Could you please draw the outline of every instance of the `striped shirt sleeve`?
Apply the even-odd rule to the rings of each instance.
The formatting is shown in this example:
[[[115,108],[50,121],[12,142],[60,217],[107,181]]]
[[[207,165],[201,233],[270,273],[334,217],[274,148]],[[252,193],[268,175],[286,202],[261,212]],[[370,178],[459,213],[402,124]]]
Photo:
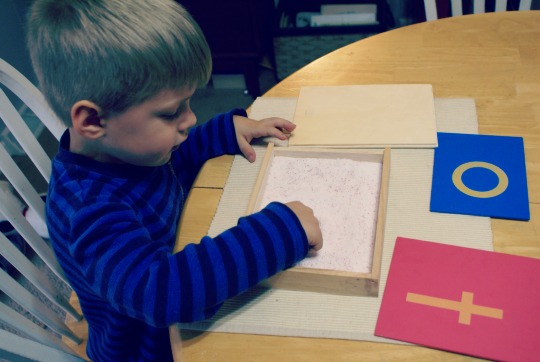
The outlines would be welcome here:
[[[308,248],[307,238],[296,215],[284,204],[274,203],[259,212],[240,219],[237,225],[214,238],[204,237],[199,244],[191,244],[177,254],[172,254],[165,244],[152,242],[143,225],[139,225],[135,213],[119,204],[107,204],[107,216],[103,218],[103,209],[96,203],[91,207],[81,209],[72,223],[78,227],[72,231],[80,237],[72,246],[71,254],[96,293],[103,296],[118,311],[156,326],[166,326],[176,322],[187,322],[209,318],[225,300],[238,294],[263,280],[292,265],[306,256]]]

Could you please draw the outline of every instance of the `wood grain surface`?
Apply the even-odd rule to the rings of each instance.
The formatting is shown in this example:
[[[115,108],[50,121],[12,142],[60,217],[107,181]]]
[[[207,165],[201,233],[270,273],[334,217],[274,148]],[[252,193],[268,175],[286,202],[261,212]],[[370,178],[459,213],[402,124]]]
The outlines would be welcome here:
[[[470,15],[422,23],[389,31],[357,42],[335,51],[313,62],[282,81],[266,93],[265,97],[297,97],[301,86],[372,84],[422,83],[433,84],[434,97],[475,98],[480,134],[523,136],[525,142],[531,221],[525,222],[492,219],[495,251],[540,258],[540,11],[526,11]],[[469,357],[415,346],[353,341],[218,333],[179,332],[174,325],[171,329],[171,341],[176,360],[195,361],[369,361],[391,360],[408,361],[431,360],[458,361],[473,360]],[[213,161],[201,174],[184,213],[179,240],[195,240],[206,234],[211,221],[213,205],[217,205],[230,168],[232,157],[224,157]],[[211,180],[210,186],[202,180]]]

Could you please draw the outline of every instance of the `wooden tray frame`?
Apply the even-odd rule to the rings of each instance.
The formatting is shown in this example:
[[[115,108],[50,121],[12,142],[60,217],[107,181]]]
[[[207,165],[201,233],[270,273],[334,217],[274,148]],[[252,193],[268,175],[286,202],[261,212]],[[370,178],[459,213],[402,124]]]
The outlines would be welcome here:
[[[375,239],[372,258],[372,269],[370,273],[362,273],[309,268],[296,266],[283,271],[265,281],[263,285],[282,289],[321,292],[342,295],[378,297],[382,251],[384,236],[390,167],[390,149],[346,149],[296,148],[288,148],[274,147],[274,143],[269,143],[249,202],[247,212],[251,213],[258,209],[263,193],[267,181],[269,166],[276,155],[296,157],[337,158],[347,158],[357,160],[382,162],[382,171]]]

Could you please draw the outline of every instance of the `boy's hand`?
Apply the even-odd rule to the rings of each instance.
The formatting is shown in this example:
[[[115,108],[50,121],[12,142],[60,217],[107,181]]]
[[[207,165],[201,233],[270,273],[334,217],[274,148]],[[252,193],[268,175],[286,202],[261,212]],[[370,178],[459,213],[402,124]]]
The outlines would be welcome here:
[[[296,127],[293,123],[284,119],[275,117],[257,121],[241,116],[235,115],[233,118],[238,145],[242,153],[250,162],[254,162],[256,157],[255,151],[250,144],[253,139],[268,136],[272,136],[282,140],[287,140],[288,136]]]
[[[284,204],[287,206],[294,212],[299,219],[305,231],[307,236],[310,249],[317,251],[321,249],[323,245],[322,232],[321,232],[318,220],[314,216],[313,210],[302,203],[298,201],[294,201]]]

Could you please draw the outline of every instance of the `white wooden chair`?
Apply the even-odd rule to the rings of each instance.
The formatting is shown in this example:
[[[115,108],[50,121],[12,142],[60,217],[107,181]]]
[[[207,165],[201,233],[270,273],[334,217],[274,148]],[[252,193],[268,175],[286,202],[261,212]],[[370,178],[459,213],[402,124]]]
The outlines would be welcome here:
[[[9,273],[0,268],[0,289],[4,294],[0,299],[0,320],[6,328],[0,331],[0,357],[21,360],[52,361],[78,361],[85,360],[71,350],[62,339],[80,345],[84,338],[75,334],[66,324],[61,313],[65,313],[76,321],[82,320],[82,315],[70,303],[67,297],[59,289],[57,284],[67,282],[50,246],[21,213],[20,200],[11,192],[0,186],[0,212],[33,251],[32,259],[17,248],[4,234],[0,232],[0,253],[19,273]],[[0,58],[0,84],[15,94],[43,123],[58,140],[65,128],[50,109],[40,91],[20,73]],[[47,154],[12,103],[0,86],[0,118],[47,182],[51,172],[51,161]],[[0,171],[25,204],[44,222],[45,218],[43,200],[5,147],[0,142]],[[53,273],[59,282],[55,283],[50,281],[44,268]],[[22,308],[13,307],[13,300]],[[29,292],[36,289],[40,292]]]
[[[437,10],[437,0],[424,0],[425,9],[426,17],[427,21],[435,20],[439,18]],[[451,6],[451,16],[458,16],[463,15],[463,11],[462,0],[450,0]],[[477,13],[482,13],[486,12],[485,0],[474,0],[472,12],[476,14]],[[507,0],[495,0],[495,11],[507,11]],[[530,10],[532,0],[520,0],[518,10]]]

